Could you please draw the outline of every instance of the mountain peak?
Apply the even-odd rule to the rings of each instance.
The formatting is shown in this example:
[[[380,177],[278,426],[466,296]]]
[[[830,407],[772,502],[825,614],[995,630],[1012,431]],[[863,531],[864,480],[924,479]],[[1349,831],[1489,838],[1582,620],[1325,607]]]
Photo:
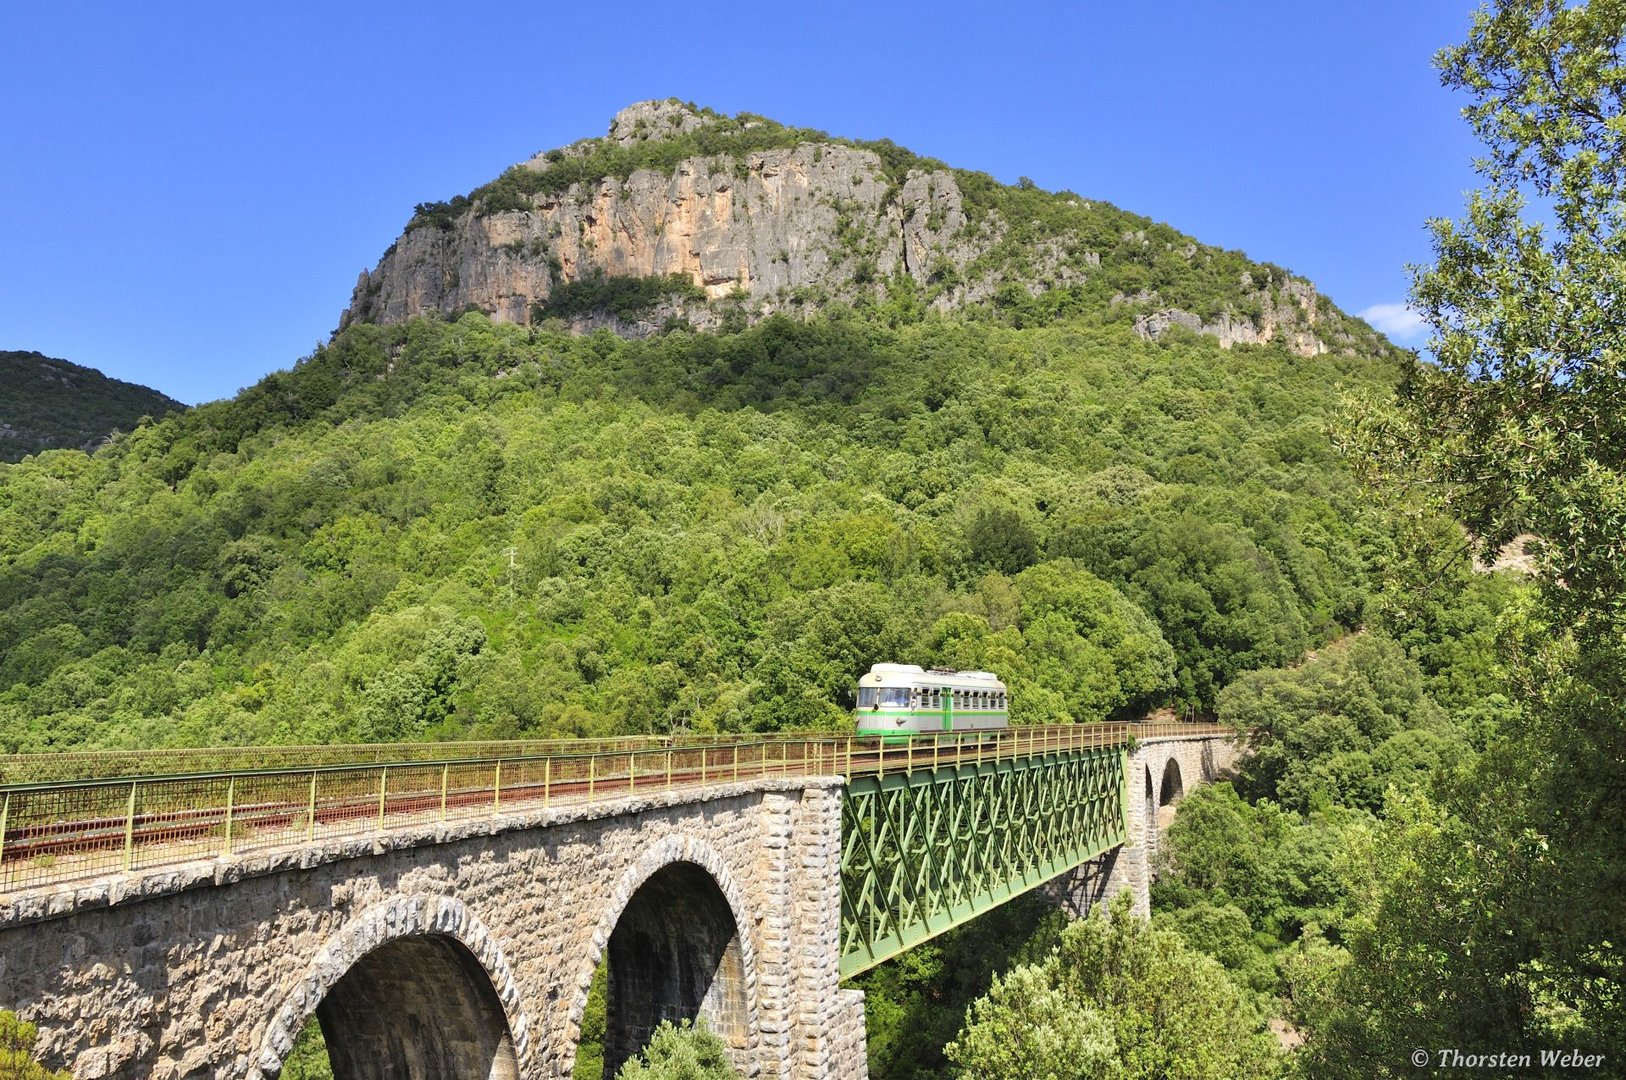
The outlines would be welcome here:
[[[538,154],[464,196],[419,205],[406,230],[372,271],[363,271],[342,322],[394,323],[431,313],[447,317],[478,309],[497,321],[527,323],[559,318],[579,332],[602,327],[637,337],[677,325],[703,330],[782,313],[807,314],[833,302],[859,306],[895,301],[913,310],[944,312],[980,307],[1027,319],[1090,315],[1127,324],[1145,338],[1187,331],[1214,337],[1224,346],[1277,342],[1302,355],[1382,349],[1377,334],[1318,297],[1311,283],[1100,201],[1041,190],[1025,178],[1012,186],[917,155],[887,140],[866,142],[790,127],[747,112],[732,117],[674,99],[639,101],[616,113],[606,135]]]
[[[665,139],[688,133],[707,124],[710,120],[697,106],[674,99],[636,102],[619,111],[612,119],[607,136],[610,141],[623,146],[652,139]]]

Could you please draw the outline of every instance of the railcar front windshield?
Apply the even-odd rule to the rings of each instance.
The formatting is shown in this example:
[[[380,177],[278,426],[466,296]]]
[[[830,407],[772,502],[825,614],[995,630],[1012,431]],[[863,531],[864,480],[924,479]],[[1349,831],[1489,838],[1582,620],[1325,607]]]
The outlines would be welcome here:
[[[910,690],[906,687],[860,687],[858,695],[858,708],[897,707],[908,707],[910,700]]]

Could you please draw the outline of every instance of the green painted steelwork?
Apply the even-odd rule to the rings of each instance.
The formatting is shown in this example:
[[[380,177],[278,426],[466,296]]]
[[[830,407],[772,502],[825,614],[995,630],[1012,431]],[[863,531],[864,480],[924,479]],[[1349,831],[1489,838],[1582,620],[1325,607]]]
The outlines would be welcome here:
[[[841,880],[841,975],[852,976],[970,919],[1124,842],[1127,834],[1126,751],[1122,746],[1070,749],[984,762],[961,762],[909,772],[849,777],[843,800]]]

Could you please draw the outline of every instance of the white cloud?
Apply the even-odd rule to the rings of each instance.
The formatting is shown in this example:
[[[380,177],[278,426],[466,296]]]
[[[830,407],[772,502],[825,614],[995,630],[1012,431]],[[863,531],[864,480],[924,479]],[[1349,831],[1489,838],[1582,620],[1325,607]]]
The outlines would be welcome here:
[[[1395,341],[1408,341],[1419,337],[1427,327],[1421,315],[1404,303],[1380,303],[1359,311],[1358,316]]]

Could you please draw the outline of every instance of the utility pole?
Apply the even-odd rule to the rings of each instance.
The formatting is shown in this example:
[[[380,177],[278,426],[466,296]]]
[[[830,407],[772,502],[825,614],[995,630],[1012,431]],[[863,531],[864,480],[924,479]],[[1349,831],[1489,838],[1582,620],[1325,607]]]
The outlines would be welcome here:
[[[517,547],[511,546],[504,551],[508,558],[507,579],[508,596],[511,604],[515,601],[516,594],[515,589],[515,579]]]

